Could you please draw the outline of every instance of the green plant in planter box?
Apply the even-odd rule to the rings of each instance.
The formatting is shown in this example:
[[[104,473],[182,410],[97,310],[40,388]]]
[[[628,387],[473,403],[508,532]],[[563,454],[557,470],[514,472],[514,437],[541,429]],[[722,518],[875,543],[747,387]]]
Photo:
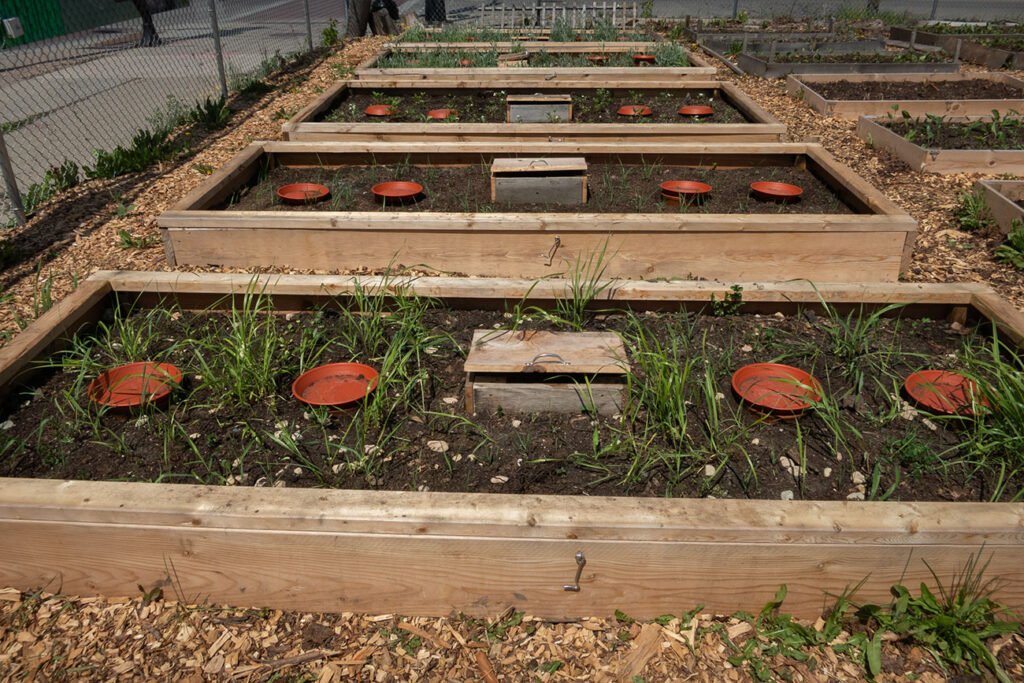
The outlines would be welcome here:
[[[963,191],[958,195],[956,208],[954,210],[954,215],[958,220],[962,229],[968,231],[974,231],[988,228],[994,225],[994,219],[982,193],[974,190],[969,189]]]
[[[1012,265],[1019,270],[1024,270],[1024,222],[1019,218],[1011,222],[1011,230],[1007,237],[1006,243],[998,247],[995,251],[995,256],[998,261]]]

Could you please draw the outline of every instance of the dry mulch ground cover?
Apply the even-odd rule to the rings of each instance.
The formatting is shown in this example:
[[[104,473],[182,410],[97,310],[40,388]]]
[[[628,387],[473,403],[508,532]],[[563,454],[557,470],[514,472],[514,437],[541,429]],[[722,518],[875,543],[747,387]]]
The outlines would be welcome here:
[[[399,615],[309,614],[191,604],[157,588],[134,598],[80,598],[57,594],[0,589],[0,675],[6,680],[60,680],[297,681],[479,681],[566,680],[589,681],[755,681],[749,659],[738,658],[737,651],[763,649],[751,658],[795,683],[866,679],[864,666],[837,652],[852,635],[841,629],[826,647],[775,648],[763,635],[768,626],[748,617],[715,617],[703,614],[666,615],[651,623],[637,623],[626,615],[552,622],[509,610],[486,621],[455,615],[442,618],[407,618]],[[931,683],[950,680],[921,648],[883,637],[879,682],[914,680]],[[992,640],[991,649],[1010,675],[1020,681],[1024,640],[1016,633]],[[826,623],[821,619],[803,625],[820,631]]]
[[[510,613],[482,623],[456,618],[406,619],[396,615],[314,615],[263,610],[247,611],[188,604],[197,601],[139,597],[107,600],[0,591],[0,676],[14,680],[91,679],[267,680],[276,674],[286,680],[475,680],[572,679],[579,680],[750,680],[749,667],[728,662],[734,644],[749,643],[753,630],[745,621],[702,615],[690,625],[684,615],[662,624],[635,624],[603,617],[556,624]],[[370,39],[349,44],[320,64],[272,79],[279,89],[249,104],[237,103],[231,128],[205,136],[184,163],[161,165],[142,175],[85,182],[40,207],[27,226],[7,234],[25,255],[0,274],[4,301],[0,313],[0,330],[16,332],[18,319],[31,319],[43,283],[55,301],[98,268],[166,269],[161,247],[120,249],[118,229],[140,238],[159,237],[154,218],[206,178],[207,168],[220,166],[252,140],[281,138],[279,120],[309,103],[336,78],[330,63],[354,66],[375,53],[381,42]],[[1024,305],[1024,275],[991,259],[1001,237],[963,232],[953,215],[957,193],[969,187],[979,175],[936,176],[914,172],[884,153],[871,150],[854,132],[855,123],[821,116],[785,93],[783,85],[751,77],[736,77],[722,68],[720,78],[738,81],[744,90],[788,126],[791,140],[814,139],[914,216],[921,230],[907,279],[915,281],[978,281],[988,283],[1018,306]],[[859,662],[829,649],[808,648],[802,652],[771,655],[768,665],[795,681],[860,680],[867,676]],[[908,671],[922,681],[948,680],[924,651],[886,636],[882,644],[882,681],[906,680]],[[988,641],[989,647],[1015,680],[1024,677],[1021,664],[1024,641],[1017,633]],[[135,208],[122,217],[115,210],[121,203]]]

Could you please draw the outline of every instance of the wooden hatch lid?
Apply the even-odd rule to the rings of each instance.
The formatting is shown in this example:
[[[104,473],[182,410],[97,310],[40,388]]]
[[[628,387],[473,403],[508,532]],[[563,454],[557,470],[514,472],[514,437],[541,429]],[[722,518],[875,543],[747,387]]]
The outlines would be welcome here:
[[[491,175],[514,174],[546,174],[554,172],[561,173],[578,171],[585,174],[587,170],[587,163],[584,157],[566,157],[562,158],[500,158],[492,160]]]
[[[513,332],[502,330],[475,330],[471,347],[464,365],[466,373],[517,373],[524,372],[595,375],[599,374],[626,375],[626,353],[621,339],[617,334],[608,332],[556,332],[521,330]]]
[[[515,94],[507,95],[507,103],[537,103],[541,102],[572,103],[572,96],[568,94],[540,93],[532,94]]]

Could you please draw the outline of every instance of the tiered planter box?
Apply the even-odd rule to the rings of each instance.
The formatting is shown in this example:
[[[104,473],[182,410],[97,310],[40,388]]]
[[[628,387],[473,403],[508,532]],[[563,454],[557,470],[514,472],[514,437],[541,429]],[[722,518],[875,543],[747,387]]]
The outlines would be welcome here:
[[[801,98],[816,111],[842,118],[855,119],[862,115],[883,116],[893,111],[894,106],[915,116],[930,114],[961,116],[985,116],[996,110],[1004,115],[1014,111],[1024,111],[1024,99],[1016,98],[1002,99],[954,100],[838,100],[828,99],[815,90],[819,84],[842,80],[848,82],[876,82],[880,81],[899,82],[907,81],[924,82],[936,82],[972,79],[983,79],[1024,89],[1024,81],[1005,74],[970,73],[965,74],[854,74],[842,77],[831,75],[789,75],[786,82],[787,90],[790,94]]]
[[[750,279],[804,278],[823,282],[896,280],[909,261],[916,235],[916,221],[815,144],[646,144],[616,145],[553,143],[269,143],[254,143],[159,218],[169,264],[218,264],[226,266],[285,266],[326,269],[387,266],[393,259],[471,275],[538,277],[563,271],[565,262],[599,251],[605,244],[616,256],[609,265],[608,275],[630,278],[695,276],[725,279],[734,276]],[[224,201],[264,172],[277,166],[307,168],[399,162],[414,165],[467,165],[515,155],[527,157],[582,156],[590,163],[660,164],[702,167],[796,167],[808,170],[854,212],[850,213],[607,213],[559,213],[340,212],[334,211],[240,211],[221,208]]]
[[[596,83],[604,87],[620,86],[625,87],[635,86],[647,81],[657,81],[661,82],[677,79],[707,78],[716,75],[716,68],[700,56],[688,51],[688,56],[691,66],[682,67],[664,66],[643,66],[621,67],[606,66],[583,67],[541,67],[519,66],[447,68],[378,68],[379,59],[390,53],[414,51],[404,45],[391,47],[358,65],[354,72],[356,78],[371,78],[375,79],[392,78],[404,80],[434,81],[487,80],[511,83],[546,81],[560,83],[568,81]],[[618,43],[609,43],[598,51],[605,54],[616,53],[634,54],[634,50],[625,48]],[[559,52],[592,53],[596,48],[582,43],[574,43],[571,48]],[[473,45],[476,50],[490,50],[488,46]],[[553,52],[548,44],[543,46],[546,51]]]
[[[983,192],[987,204],[997,224],[1004,233],[1009,233],[1013,228],[1014,221],[1019,221],[1024,225],[1024,180],[978,180],[975,186]]]
[[[704,94],[737,109],[746,121],[742,123],[551,123],[444,123],[334,122],[321,120],[327,112],[338,106],[352,93],[406,87],[413,91],[452,91],[456,88],[508,88],[507,82],[469,79],[456,82],[406,81],[387,79],[381,81],[361,79],[336,83],[282,126],[286,140],[298,141],[420,141],[427,138],[439,141],[549,141],[554,142],[639,140],[672,142],[726,140],[733,142],[764,142],[780,140],[786,127],[732,83],[715,81],[647,82],[628,90],[653,92],[669,90]],[[540,81],[522,86],[539,93],[563,93],[567,90],[595,89],[600,86],[590,81],[578,86]]]
[[[881,123],[882,119],[878,117],[861,116],[858,120],[857,135],[876,148],[885,149],[909,165],[915,170],[943,174],[970,173],[1007,173],[1024,174],[1024,150],[967,150],[926,148],[894,132]],[[985,117],[954,117],[946,120],[952,123],[966,122],[985,119]]]
[[[946,586],[983,544],[988,578],[999,578],[996,599],[1019,612],[1024,606],[1024,503],[840,502],[589,497],[231,487],[112,482],[0,479],[0,582],[26,591],[41,587],[79,595],[122,596],[169,585],[185,599],[245,607],[441,616],[454,611],[474,616],[494,615],[509,607],[554,619],[624,612],[642,620],[703,604],[709,613],[756,612],[783,583],[789,587],[784,611],[813,620],[832,595],[859,583],[858,601],[888,602],[891,583],[935,585],[931,572]],[[117,272],[98,272],[0,350],[0,389],[10,393],[72,332],[118,305],[230,308],[234,299],[254,290],[269,293],[277,310],[292,311],[343,302],[355,283],[346,277]],[[1019,313],[981,285],[903,283],[822,285],[795,283],[743,283],[743,312],[813,310],[820,297],[844,310],[905,302],[901,317],[989,318],[1010,338],[1021,339],[1024,324]],[[410,294],[444,298],[454,307],[499,307],[525,298],[544,306],[565,291],[562,282],[422,278],[409,280]],[[600,308],[699,310],[729,292],[728,283],[640,283],[613,287]],[[578,551],[587,559],[576,593],[563,589],[575,579]]]

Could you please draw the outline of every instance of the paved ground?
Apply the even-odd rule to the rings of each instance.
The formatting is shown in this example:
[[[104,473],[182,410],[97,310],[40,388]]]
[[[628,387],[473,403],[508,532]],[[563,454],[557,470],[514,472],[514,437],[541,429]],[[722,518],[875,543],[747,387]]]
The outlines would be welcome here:
[[[219,90],[207,1],[194,0],[189,7],[155,15],[155,23],[164,45],[152,48],[134,48],[142,27],[140,20],[109,25],[81,33],[0,52],[0,121],[12,126],[4,135],[22,193],[41,179],[46,169],[68,158],[85,165],[92,162],[94,149],[109,149],[128,141],[136,130],[145,126],[156,111],[166,108],[169,97],[189,104]],[[266,57],[304,49],[307,40],[303,0],[218,0],[217,5],[226,68],[229,78],[254,71]],[[345,13],[344,0],[309,0],[315,43],[320,40],[320,32],[332,16],[344,27]]]

